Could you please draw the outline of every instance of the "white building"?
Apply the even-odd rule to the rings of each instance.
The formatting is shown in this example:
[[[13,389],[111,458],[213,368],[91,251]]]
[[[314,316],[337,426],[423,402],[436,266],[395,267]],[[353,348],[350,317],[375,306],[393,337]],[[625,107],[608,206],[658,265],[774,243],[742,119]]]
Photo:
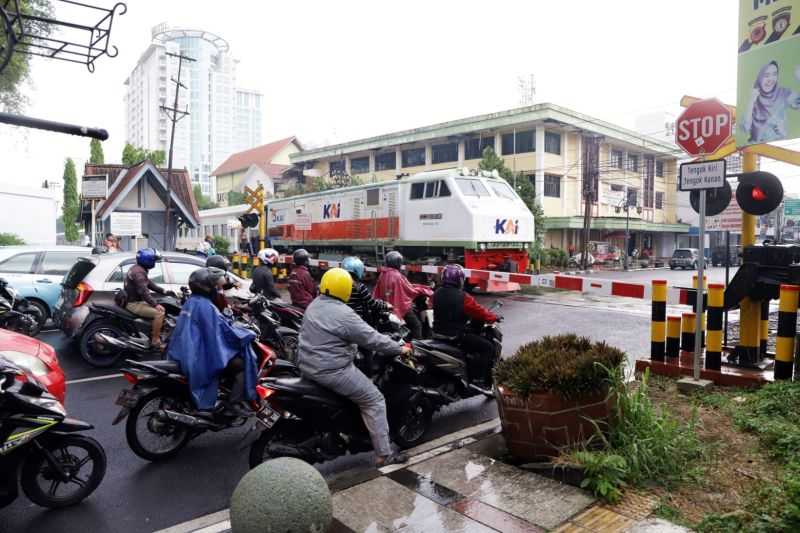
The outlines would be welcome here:
[[[167,53],[180,54],[193,58],[194,62],[184,62],[181,74],[181,82],[187,89],[181,89],[178,109],[188,109],[190,114],[179,122],[176,131],[173,168],[188,168],[193,183],[199,183],[205,195],[215,197],[210,172],[232,153],[261,144],[262,114],[262,96],[259,92],[236,89],[236,60],[230,55],[227,40],[204,30],[169,28],[165,23],[152,28],[153,41],[142,55],[126,81],[126,141],[137,147],[168,151],[172,124],[160,106],[173,107],[175,84],[172,80],[177,78],[178,60]]]
[[[14,234],[23,239],[26,244],[44,246],[56,245],[56,221],[58,216],[55,200],[47,189],[22,187],[16,184],[0,183],[0,232]]]

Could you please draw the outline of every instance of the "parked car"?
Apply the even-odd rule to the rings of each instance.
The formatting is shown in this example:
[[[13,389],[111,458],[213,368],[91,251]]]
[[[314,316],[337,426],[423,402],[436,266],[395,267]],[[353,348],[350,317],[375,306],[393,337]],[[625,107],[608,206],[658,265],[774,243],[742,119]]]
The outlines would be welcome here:
[[[82,336],[89,326],[87,318],[90,314],[89,303],[99,303],[113,305],[115,292],[123,287],[124,277],[130,267],[135,264],[135,253],[116,253],[95,255],[79,258],[64,278],[62,282],[63,289],[55,308],[54,318],[58,327],[68,336],[78,341],[83,350]],[[191,273],[205,265],[205,258],[176,252],[162,252],[163,258],[149,272],[150,280],[166,289],[180,293],[181,286],[188,286],[188,280]],[[242,284],[236,295],[247,299],[253,295],[249,291],[250,280],[245,280],[230,273],[232,278]]]
[[[39,309],[45,320],[52,317],[54,308],[61,293],[60,283],[65,275],[77,261],[78,257],[90,254],[91,250],[85,247],[69,246],[53,246],[47,247],[25,246],[0,247],[0,276],[8,281],[16,290],[19,296],[26,298],[31,304]]]
[[[699,250],[692,248],[680,248],[675,249],[669,261],[669,265],[672,270],[677,268],[686,269],[697,269],[699,258]]]
[[[35,377],[37,381],[63,404],[65,399],[65,375],[59,364],[55,350],[48,344],[22,334],[0,328],[0,355],[7,359]]]
[[[711,255],[711,262],[713,266],[725,266],[726,247],[723,246],[714,248]],[[736,266],[740,264],[741,260],[741,246],[731,246],[728,252],[728,266]]]

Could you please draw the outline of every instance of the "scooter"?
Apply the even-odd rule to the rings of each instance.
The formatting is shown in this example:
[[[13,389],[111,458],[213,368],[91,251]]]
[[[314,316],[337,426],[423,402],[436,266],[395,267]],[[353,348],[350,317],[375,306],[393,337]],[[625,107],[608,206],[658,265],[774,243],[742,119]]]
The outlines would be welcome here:
[[[0,327],[34,337],[38,335],[45,320],[41,310],[36,306],[32,305],[24,298],[19,296],[16,290],[8,284],[4,278],[0,278]]]
[[[62,404],[39,384],[36,379],[0,355],[0,469],[4,474],[0,480],[0,508],[8,505],[18,497],[18,485],[32,503],[49,508],[60,508],[77,504],[94,492],[104,478],[106,467],[106,456],[103,448],[96,440],[80,433],[94,428],[90,424],[68,417]]]

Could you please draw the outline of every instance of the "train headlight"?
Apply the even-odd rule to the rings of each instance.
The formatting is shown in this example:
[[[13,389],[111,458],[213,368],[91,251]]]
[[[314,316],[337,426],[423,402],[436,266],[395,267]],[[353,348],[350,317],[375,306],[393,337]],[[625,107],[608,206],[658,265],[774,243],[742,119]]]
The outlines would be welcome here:
[[[485,243],[481,243],[480,242],[479,247],[481,251],[485,251],[486,249],[486,245]]]

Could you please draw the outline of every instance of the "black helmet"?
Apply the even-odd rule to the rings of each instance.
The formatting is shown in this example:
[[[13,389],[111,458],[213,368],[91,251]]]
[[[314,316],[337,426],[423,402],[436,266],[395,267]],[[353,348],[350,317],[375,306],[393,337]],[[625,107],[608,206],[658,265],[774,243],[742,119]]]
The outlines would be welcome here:
[[[189,287],[193,295],[200,295],[210,298],[216,293],[218,284],[220,279],[224,279],[226,275],[225,271],[214,267],[206,267],[193,271],[189,278]]]
[[[231,263],[225,256],[215,255],[208,258],[206,262],[206,267],[211,267],[223,270],[224,271],[230,271],[231,267]]]
[[[400,252],[396,251],[391,251],[385,255],[385,262],[387,266],[400,270],[404,262],[403,256]]]
[[[304,265],[308,265],[309,259],[309,254],[306,250],[301,248],[294,251],[292,256],[294,265],[300,266]]]

